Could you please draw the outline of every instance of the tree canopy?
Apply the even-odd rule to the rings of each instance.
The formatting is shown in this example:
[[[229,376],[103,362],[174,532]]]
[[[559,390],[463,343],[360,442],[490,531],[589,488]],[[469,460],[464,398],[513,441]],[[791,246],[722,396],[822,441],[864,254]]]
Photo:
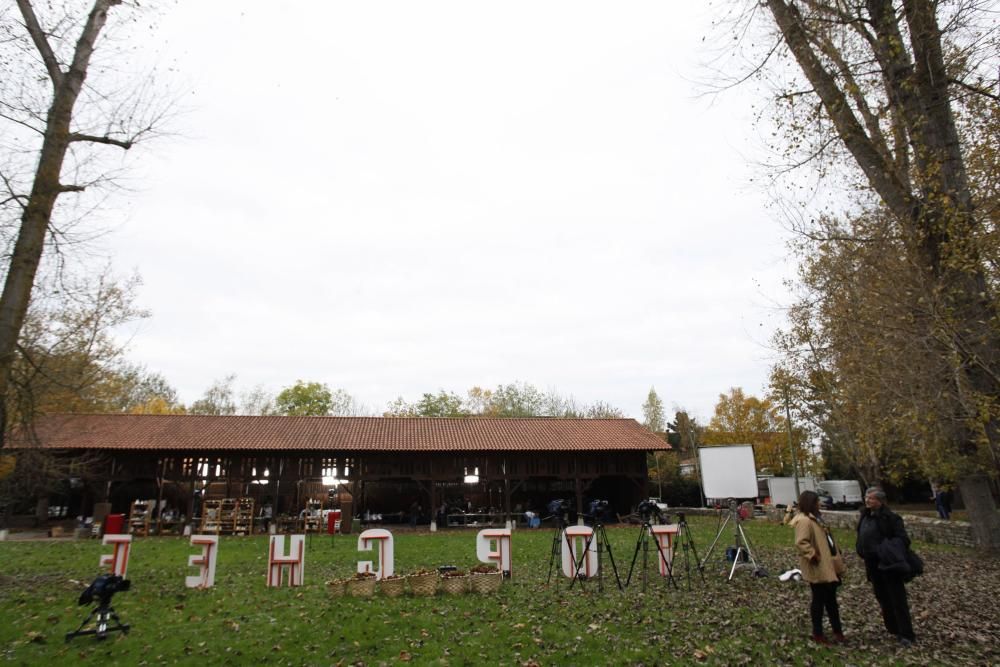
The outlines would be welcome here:
[[[846,184],[849,201],[838,210],[809,211],[801,182],[788,188],[795,200],[784,202],[802,236],[803,281],[808,291],[793,314],[790,335],[779,341],[790,357],[781,370],[800,401],[799,411],[821,430],[829,446],[846,450],[859,473],[878,479],[914,465],[929,477],[951,476],[958,482],[980,545],[1000,547],[1000,521],[989,485],[1000,461],[1000,328],[998,324],[996,244],[996,116],[1000,97],[992,89],[1000,63],[1000,32],[992,3],[921,0],[812,1],[768,0],[746,4],[742,19],[761,21],[768,42],[749,76],[771,88],[774,147],[781,156],[780,180],[804,165],[823,188]]]
[[[746,395],[741,388],[731,388],[728,393],[720,395],[708,427],[704,429],[702,438],[705,445],[748,444],[753,446],[756,465],[758,472],[776,475],[789,475],[793,472],[792,455],[787,442],[787,422],[771,399]],[[810,452],[799,432],[793,439],[799,466],[811,467]]]
[[[651,431],[655,433],[664,432],[667,427],[663,404],[654,387],[650,387],[647,398],[642,407],[643,417],[643,424]]]
[[[330,414],[333,406],[333,394],[327,385],[316,382],[305,382],[298,380],[295,384],[282,390],[277,396],[275,402],[276,411],[280,414],[294,416],[325,416]]]
[[[456,393],[441,389],[436,393],[424,393],[418,401],[411,403],[400,397],[390,403],[384,416],[459,417],[479,416],[491,417],[624,418],[624,413],[616,407],[600,400],[581,408],[572,397],[563,396],[554,391],[543,392],[529,383],[514,382],[500,385],[493,389],[485,389],[476,385],[468,390],[464,398]]]

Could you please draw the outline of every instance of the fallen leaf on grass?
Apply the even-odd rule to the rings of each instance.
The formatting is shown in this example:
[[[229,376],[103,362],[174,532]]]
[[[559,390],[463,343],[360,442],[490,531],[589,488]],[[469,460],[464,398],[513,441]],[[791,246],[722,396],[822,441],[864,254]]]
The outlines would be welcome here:
[[[401,651],[399,654],[399,660],[406,662],[409,662],[412,658],[411,654],[409,652],[405,651]]]

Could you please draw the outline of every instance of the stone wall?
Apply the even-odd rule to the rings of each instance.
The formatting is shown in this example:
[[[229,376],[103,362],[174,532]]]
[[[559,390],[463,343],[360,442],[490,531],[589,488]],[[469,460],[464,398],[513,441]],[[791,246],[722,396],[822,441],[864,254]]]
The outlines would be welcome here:
[[[902,514],[908,534],[912,539],[928,543],[973,547],[977,546],[969,522],[951,520],[947,521],[939,519]],[[827,524],[838,528],[855,529],[858,518],[858,512],[852,511],[824,511],[822,515]],[[765,510],[769,520],[781,521],[784,514],[784,510],[769,509]]]

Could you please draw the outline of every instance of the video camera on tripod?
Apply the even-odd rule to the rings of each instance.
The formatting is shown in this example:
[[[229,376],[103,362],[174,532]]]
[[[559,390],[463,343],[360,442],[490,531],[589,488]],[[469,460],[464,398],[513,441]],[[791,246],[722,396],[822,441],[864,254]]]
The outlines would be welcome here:
[[[120,632],[127,635],[131,626],[122,623],[111,605],[111,600],[115,593],[130,590],[130,581],[118,575],[102,574],[95,579],[80,595],[78,602],[80,606],[93,604],[96,600],[97,605],[84,620],[76,630],[66,634],[64,641],[68,642],[75,637],[92,635],[99,640],[105,640],[109,632]],[[83,629],[93,621],[93,627],[89,629]]]
[[[644,523],[650,523],[655,516],[658,522],[664,520],[664,515],[657,503],[651,500],[644,500],[639,503],[637,507],[637,512]]]
[[[571,505],[569,501],[565,499],[554,499],[547,504],[546,508],[548,513],[552,516],[556,518],[558,524],[562,526],[569,523],[569,516],[571,509]]]
[[[104,574],[97,577],[80,595],[78,602],[80,606],[91,604],[96,599],[101,606],[109,606],[113,595],[118,592],[129,591],[131,581],[118,575]]]
[[[594,520],[600,522],[602,518],[607,511],[610,503],[606,500],[601,500],[595,499],[588,503],[586,515],[590,517]]]

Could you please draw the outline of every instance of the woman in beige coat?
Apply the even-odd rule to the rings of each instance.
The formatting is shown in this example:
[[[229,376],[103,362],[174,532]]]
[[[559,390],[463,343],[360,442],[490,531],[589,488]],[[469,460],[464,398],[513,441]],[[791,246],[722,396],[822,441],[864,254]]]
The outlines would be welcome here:
[[[812,641],[823,644],[830,644],[823,632],[823,614],[825,609],[832,627],[834,642],[844,641],[836,593],[843,570],[843,560],[828,530],[820,519],[819,498],[814,491],[805,491],[800,496],[798,502],[799,511],[790,524],[795,530],[795,543],[800,555],[800,569],[804,580],[810,584],[812,595],[810,610],[812,625]]]

